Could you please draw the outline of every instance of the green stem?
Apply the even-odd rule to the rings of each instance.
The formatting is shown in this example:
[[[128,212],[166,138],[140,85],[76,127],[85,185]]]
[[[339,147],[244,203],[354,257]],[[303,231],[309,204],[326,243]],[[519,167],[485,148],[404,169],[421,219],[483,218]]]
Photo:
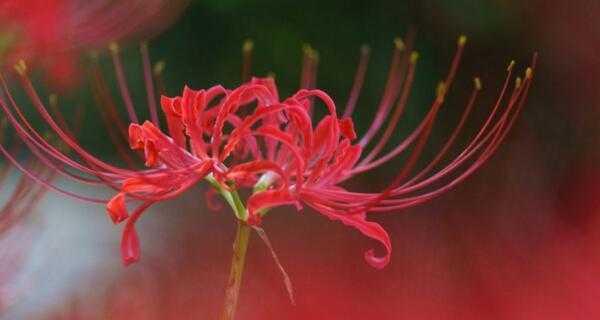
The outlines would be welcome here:
[[[244,267],[251,229],[245,222],[248,217],[248,213],[238,192],[234,190],[228,190],[222,187],[216,180],[211,173],[205,179],[220,193],[233,210],[237,218],[237,226],[236,237],[233,246],[233,254],[229,277],[225,293],[225,299],[221,315],[220,320],[233,320],[236,312]],[[265,174],[259,181],[254,188],[253,193],[261,192],[267,189],[272,182],[273,178],[272,174]],[[262,214],[266,213],[266,209],[260,213]]]
[[[244,222],[240,220],[237,220],[237,228],[236,237],[233,246],[233,253],[231,267],[225,294],[225,300],[220,320],[233,320],[237,306],[242,279],[243,272],[245,263],[245,259],[248,246],[251,228]]]

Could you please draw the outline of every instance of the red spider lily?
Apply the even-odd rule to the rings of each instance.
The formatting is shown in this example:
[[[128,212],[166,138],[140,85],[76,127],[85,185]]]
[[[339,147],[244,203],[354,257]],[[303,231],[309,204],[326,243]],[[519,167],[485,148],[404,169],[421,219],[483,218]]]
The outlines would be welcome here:
[[[76,73],[77,49],[91,49],[101,47],[112,41],[127,39],[136,36],[150,37],[160,31],[177,17],[187,5],[188,0],[167,1],[161,0],[139,1],[141,0],[130,1],[32,0],[25,1],[17,0],[4,0],[0,5],[0,33],[13,40],[8,46],[7,61],[14,64],[19,58],[39,62],[49,73],[52,85],[63,88],[73,85]]]
[[[161,97],[161,106],[167,121],[166,133],[160,129],[158,117],[152,115],[152,121],[139,123],[122,74],[116,48],[112,50],[121,91],[131,122],[128,131],[129,147],[142,152],[147,169],[124,168],[102,161],[82,147],[65,126],[61,126],[48,112],[26,75],[25,65],[17,65],[18,76],[27,94],[44,120],[78,158],[70,157],[47,142],[29,123],[4,85],[4,92],[7,98],[0,100],[0,105],[16,133],[39,159],[63,176],[85,183],[104,185],[118,191],[111,199],[102,199],[76,194],[58,187],[20,166],[5,148],[0,145],[0,151],[27,174],[44,185],[79,199],[105,204],[110,217],[114,223],[126,222],[121,247],[124,264],[139,260],[140,250],[135,224],[150,205],[177,196],[203,180],[207,180],[232,208],[238,219],[256,226],[271,207],[293,205],[299,210],[306,205],[333,220],[337,220],[380,242],[385,250],[384,256],[376,256],[371,249],[364,256],[372,267],[383,268],[389,261],[392,247],[387,232],[377,223],[367,220],[367,213],[395,211],[418,205],[441,195],[465,179],[486,162],[497,149],[513,125],[524,104],[532,79],[535,57],[531,68],[527,68],[523,79],[517,77],[514,89],[509,89],[514,63],[509,64],[506,78],[495,104],[477,132],[460,151],[458,155],[441,165],[460,133],[476,101],[482,85],[477,77],[461,118],[443,146],[423,168],[414,170],[431,133],[438,113],[455,78],[466,39],[461,37],[447,77],[439,85],[431,106],[417,127],[402,141],[383,153],[407,104],[411,90],[418,56],[397,39],[386,86],[374,120],[366,133],[358,138],[351,119],[366,72],[369,50],[363,48],[353,87],[343,116],[339,118],[335,102],[323,91],[315,89],[318,56],[314,50],[306,47],[301,86],[305,87],[286,99],[280,99],[274,78],[254,78],[232,90],[217,85],[204,90],[195,90],[185,87],[180,97]],[[410,150],[406,162],[397,172],[388,187],[377,193],[353,192],[341,186],[343,182],[380,166]],[[313,123],[312,110],[318,106],[324,106],[326,115]],[[243,189],[251,189],[252,193],[244,202],[237,192]],[[152,90],[148,90],[150,114],[155,114]],[[146,88],[153,88],[151,76],[146,76]],[[130,212],[128,204],[132,202],[141,203]],[[370,149],[370,144],[379,133],[379,138]]]

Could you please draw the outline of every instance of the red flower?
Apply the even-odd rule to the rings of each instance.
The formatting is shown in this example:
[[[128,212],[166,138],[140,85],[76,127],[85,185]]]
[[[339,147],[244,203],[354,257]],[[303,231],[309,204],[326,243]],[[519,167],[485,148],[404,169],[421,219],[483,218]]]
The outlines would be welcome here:
[[[49,116],[21,67],[20,74],[25,90],[44,119],[82,161],[77,162],[44,141],[22,116],[7,90],[8,101],[0,100],[0,104],[16,132],[38,156],[62,174],[80,181],[106,185],[118,191],[112,199],[96,199],[74,194],[49,184],[54,189],[85,200],[106,203],[110,217],[116,223],[126,221],[122,242],[122,256],[126,264],[136,261],[140,255],[135,223],[147,208],[154,203],[175,197],[202,180],[207,180],[232,208],[238,218],[250,224],[257,224],[270,208],[291,204],[299,210],[306,205],[333,220],[337,220],[380,242],[386,253],[378,257],[371,249],[364,254],[368,263],[377,268],[383,268],[390,260],[391,243],[387,233],[378,223],[367,221],[367,214],[399,210],[426,202],[446,192],[469,176],[493,154],[513,125],[525,101],[532,79],[532,69],[528,68],[523,79],[518,78],[511,92],[508,88],[513,71],[513,62],[508,68],[508,75],[495,104],[481,127],[457,156],[440,165],[462,129],[481,89],[481,82],[477,79],[460,121],[436,155],[424,168],[414,170],[456,74],[466,39],[462,36],[458,42],[458,49],[446,78],[440,85],[424,118],[404,140],[390,148],[385,148],[407,104],[414,76],[417,54],[406,49],[401,41],[397,40],[387,84],[375,118],[368,130],[359,139],[351,118],[364,77],[369,51],[363,48],[354,86],[343,117],[338,116],[336,104],[323,90],[303,89],[281,101],[274,79],[270,78],[255,78],[231,91],[218,85],[201,91],[185,87],[181,96],[172,98],[162,97],[161,104],[167,120],[167,133],[160,130],[157,116],[139,125],[124,82],[119,83],[132,123],[129,127],[129,144],[132,149],[142,151],[147,169],[137,170],[117,167],[104,162],[90,154]],[[374,193],[351,191],[342,186],[343,182],[380,166],[410,149],[406,163],[394,173],[387,189]],[[302,83],[304,87],[314,87],[317,55],[308,48]],[[325,107],[325,115],[317,122],[311,115],[316,106]],[[250,188],[254,191],[244,203],[236,190]],[[127,203],[135,200],[142,203],[129,215]],[[64,170],[66,166],[97,178],[93,179]],[[371,142],[380,131],[381,135],[369,149]]]
[[[49,73],[51,85],[60,88],[67,88],[75,84],[77,77],[77,54],[80,49],[92,49],[104,46],[109,42],[136,37],[150,37],[169,25],[186,7],[188,0],[165,1],[161,0],[140,1],[56,0],[3,0],[0,4],[0,34],[12,40],[8,46],[5,60],[12,64],[23,58],[38,63]]]

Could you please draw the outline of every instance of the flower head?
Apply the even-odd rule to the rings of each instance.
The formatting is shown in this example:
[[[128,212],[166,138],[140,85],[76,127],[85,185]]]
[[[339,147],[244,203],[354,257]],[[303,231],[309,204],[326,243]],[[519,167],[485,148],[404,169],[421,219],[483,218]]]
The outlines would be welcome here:
[[[389,236],[382,226],[367,219],[367,214],[400,210],[426,202],[448,191],[481,167],[497,149],[513,125],[525,101],[532,79],[533,66],[527,69],[523,79],[517,78],[514,89],[508,89],[515,63],[509,64],[507,76],[496,102],[476,134],[461,148],[458,155],[443,162],[454,145],[481,91],[481,82],[477,77],[461,118],[443,146],[424,167],[417,169],[417,164],[455,77],[466,40],[462,36],[458,41],[456,54],[446,77],[439,85],[423,119],[405,139],[388,147],[392,135],[409,100],[418,55],[400,40],[396,40],[388,80],[375,117],[367,131],[360,135],[355,131],[352,118],[368,65],[369,49],[363,47],[353,87],[343,115],[339,115],[337,105],[325,91],[315,89],[318,56],[312,48],[306,48],[301,84],[303,88],[287,98],[280,98],[274,78],[253,78],[235,89],[227,89],[219,85],[200,90],[185,87],[179,97],[161,97],[160,105],[167,121],[163,131],[156,115],[149,121],[139,123],[124,82],[119,79],[121,91],[131,122],[127,133],[130,147],[142,155],[145,169],[134,169],[112,165],[101,160],[84,149],[65,127],[58,124],[45,108],[23,70],[18,73],[24,87],[42,117],[79,160],[69,157],[48,143],[31,127],[5,88],[6,99],[0,100],[0,105],[17,133],[37,155],[62,174],[75,180],[109,186],[117,191],[111,199],[95,199],[63,190],[28,172],[41,183],[77,198],[106,204],[112,222],[126,224],[122,240],[122,257],[126,264],[139,260],[140,252],[135,223],[151,204],[175,197],[205,179],[230,205],[238,219],[257,225],[272,207],[291,205],[300,211],[305,205],[333,220],[337,220],[380,242],[386,253],[377,256],[373,250],[366,251],[365,258],[370,265],[380,269],[388,264],[392,248]],[[407,154],[406,163],[394,172],[388,186],[378,192],[360,192],[348,190],[342,183],[391,161],[403,153]],[[148,90],[150,113],[154,115],[153,92]],[[315,108],[323,108],[325,115],[317,120],[313,115]],[[245,202],[238,192],[243,189],[252,190]],[[245,74],[250,60],[245,44]],[[152,88],[152,79],[146,77],[147,88]],[[133,210],[129,210],[131,203],[140,203]],[[77,170],[81,174],[75,174],[64,167]],[[118,79],[120,69],[115,59]],[[3,146],[0,151],[7,154]]]

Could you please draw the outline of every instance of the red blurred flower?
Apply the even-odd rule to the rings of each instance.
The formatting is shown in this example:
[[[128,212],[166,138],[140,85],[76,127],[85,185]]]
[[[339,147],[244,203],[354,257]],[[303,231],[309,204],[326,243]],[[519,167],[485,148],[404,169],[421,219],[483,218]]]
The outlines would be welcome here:
[[[10,182],[10,175],[14,168],[8,163],[0,163],[0,191],[7,196],[0,205],[0,245],[3,249],[0,253],[0,310],[4,310],[18,300],[23,291],[18,289],[20,282],[28,281],[17,275],[22,269],[30,247],[35,236],[32,232],[23,227],[23,220],[34,211],[41,201],[47,190],[43,185],[37,184],[26,175],[21,175],[14,183]],[[47,180],[52,179],[55,175],[51,169],[45,166],[34,158],[30,158],[24,166],[29,171]],[[5,143],[7,121],[0,121],[0,143]],[[14,147],[13,151],[19,149]]]
[[[140,1],[68,0],[4,0],[0,5],[0,35],[3,35],[8,43],[0,44],[0,48],[5,47],[6,61],[11,65],[21,59],[37,63],[47,71],[52,85],[59,88],[68,88],[77,82],[77,50],[100,48],[109,42],[136,37],[149,37],[160,31],[177,17],[187,5],[188,0],[165,1],[161,0]]]
[[[257,224],[271,207],[293,204],[299,211],[304,204],[333,220],[337,220],[380,242],[385,250],[384,256],[376,256],[371,249],[365,255],[367,263],[380,269],[390,261],[391,244],[387,232],[377,223],[367,220],[367,213],[396,211],[423,203],[448,191],[474,172],[494,153],[513,125],[525,101],[532,79],[532,68],[528,68],[523,79],[517,78],[515,88],[509,89],[514,63],[509,64],[508,74],[495,104],[479,129],[455,157],[440,165],[463,128],[481,88],[481,82],[476,77],[474,87],[461,118],[443,146],[424,168],[414,170],[431,132],[437,115],[454,80],[466,39],[461,37],[447,77],[439,86],[429,110],[413,132],[389,151],[382,154],[405,108],[411,91],[417,56],[397,40],[386,87],[375,118],[368,130],[358,139],[351,117],[363,81],[369,54],[368,49],[363,49],[354,85],[344,115],[339,118],[335,103],[324,91],[312,89],[302,89],[287,99],[280,99],[275,82],[272,78],[254,78],[232,91],[218,85],[201,91],[184,88],[182,95],[174,98],[161,97],[161,105],[167,121],[167,133],[162,131],[152,103],[153,91],[148,89],[151,120],[139,124],[124,81],[119,79],[121,91],[132,123],[128,131],[130,148],[142,151],[147,169],[133,169],[114,166],[99,159],[84,149],[64,126],[59,125],[47,111],[27,77],[24,66],[18,66],[17,70],[26,92],[45,121],[81,161],[76,161],[48,143],[32,128],[6,89],[7,99],[0,100],[0,105],[17,133],[40,159],[66,177],[82,182],[109,186],[119,192],[110,199],[101,199],[75,194],[51,184],[25,169],[27,174],[53,189],[84,200],[106,204],[110,218],[116,223],[126,221],[121,246],[124,264],[139,260],[140,250],[135,224],[148,207],[157,202],[175,197],[205,179],[225,199],[239,219],[253,225]],[[410,149],[406,163],[392,175],[388,187],[377,193],[354,192],[342,186],[343,182],[387,163]],[[317,59],[316,52],[307,48],[302,87],[314,87]],[[316,122],[311,115],[315,106],[324,106],[327,114]],[[122,79],[122,71],[116,50],[112,50],[118,75]],[[238,191],[251,188],[252,193],[244,203]],[[387,126],[373,147],[367,148],[381,130],[387,118]],[[141,202],[130,214],[128,202]],[[0,151],[13,161],[13,157],[1,146]],[[152,88],[152,80],[146,76],[146,88]]]

